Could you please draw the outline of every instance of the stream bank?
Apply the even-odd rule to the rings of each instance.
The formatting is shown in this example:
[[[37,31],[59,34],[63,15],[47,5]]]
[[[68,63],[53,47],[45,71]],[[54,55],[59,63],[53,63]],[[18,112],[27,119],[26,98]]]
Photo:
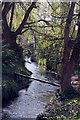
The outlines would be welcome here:
[[[16,79],[14,75],[15,72],[20,72],[18,73],[27,74],[25,75],[30,76],[32,74],[28,69],[24,67],[24,60],[21,58],[20,58],[18,54],[17,54],[12,50],[7,47],[9,46],[7,46],[3,49],[2,64],[2,103],[3,101],[2,105],[4,105],[8,103],[8,102],[16,97],[18,97],[18,94],[19,90],[23,89],[24,88],[28,88],[29,86],[29,79],[26,79],[26,80],[23,78]]]
[[[54,93],[58,87],[47,84],[41,83],[42,82],[32,80],[31,84],[30,85],[27,90],[25,89],[21,89],[23,90],[19,91],[19,97],[18,97],[7,106],[3,108],[3,113],[8,116],[10,117],[8,118],[27,118],[25,119],[30,118],[36,118],[38,114],[42,113],[44,111],[45,107],[49,102],[51,98],[54,94]],[[56,81],[53,76],[50,75],[50,80],[49,78],[49,74],[48,77],[45,73],[44,75],[40,74],[40,71],[38,66],[34,63],[30,63],[26,62],[25,65],[25,67],[33,73],[31,76],[32,77],[38,78],[39,79],[46,80],[54,82]]]
[[[38,115],[36,120],[80,120],[80,96],[79,98],[67,99],[66,99],[63,101],[61,101],[61,100],[57,98],[53,98],[53,99],[47,106],[44,112],[43,113]]]

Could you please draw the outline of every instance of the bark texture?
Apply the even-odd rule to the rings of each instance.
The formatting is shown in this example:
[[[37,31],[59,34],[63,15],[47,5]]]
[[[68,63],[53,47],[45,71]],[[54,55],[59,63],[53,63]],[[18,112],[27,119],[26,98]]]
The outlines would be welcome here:
[[[70,32],[70,27],[73,15],[74,14],[75,2],[72,2],[69,10],[66,22],[64,33],[64,50],[62,62],[61,75],[61,86],[62,92],[64,92],[70,88],[71,86],[71,76],[75,68],[77,63],[78,63],[80,51],[80,22],[78,25],[78,33],[74,42],[75,43],[71,45],[72,40],[71,40],[69,36]]]
[[[17,53],[17,51],[20,52],[22,51],[22,48],[16,43],[16,39],[17,35],[21,34],[22,31],[24,26],[25,25],[28,18],[32,10],[35,6],[36,2],[32,2],[30,6],[25,13],[24,17],[19,27],[15,32],[13,31],[11,31],[12,24],[14,11],[15,8],[14,3],[9,2],[5,2],[4,4],[3,2],[4,6],[2,13],[2,25],[3,35],[2,33],[3,44],[9,44],[11,49],[15,50]],[[10,26],[8,26],[7,17],[7,13],[8,15],[9,9],[10,11],[12,7],[11,17]]]

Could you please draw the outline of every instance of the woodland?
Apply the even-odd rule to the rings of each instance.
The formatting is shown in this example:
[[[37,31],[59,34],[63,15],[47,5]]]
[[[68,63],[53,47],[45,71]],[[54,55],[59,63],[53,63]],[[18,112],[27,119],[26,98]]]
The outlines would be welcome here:
[[[25,56],[31,57],[31,62],[35,62],[39,65],[45,66],[46,71],[52,72],[56,73],[56,75],[61,87],[59,93],[61,100],[70,99],[72,99],[73,101],[70,104],[67,103],[64,108],[69,105],[78,104],[79,109],[77,113],[74,109],[74,113],[79,115],[77,115],[77,120],[80,116],[80,100],[79,101],[80,93],[80,2],[61,2],[63,1],[55,2],[49,2],[49,0],[47,0],[43,2],[36,1],[30,2],[2,2],[2,21],[1,19],[2,25],[2,80],[3,78],[2,85],[2,96],[4,103],[10,99],[10,98],[18,95],[18,91],[26,86],[28,87],[29,85],[29,81],[28,79],[26,83],[25,80],[16,80],[14,74],[16,72],[30,76],[32,73],[27,69],[25,69],[24,64],[24,60]],[[69,120],[65,117],[61,116],[63,118],[59,118],[60,114],[59,115],[56,119],[57,120]],[[62,114],[62,108],[58,109],[60,110]],[[73,97],[74,98],[78,99],[77,100],[73,100]],[[56,118],[52,117],[51,120],[55,119]],[[19,85],[19,82],[21,82],[21,85]],[[13,91],[13,95],[12,97],[12,93]],[[74,116],[74,120],[76,120]],[[73,109],[75,108],[70,108]]]

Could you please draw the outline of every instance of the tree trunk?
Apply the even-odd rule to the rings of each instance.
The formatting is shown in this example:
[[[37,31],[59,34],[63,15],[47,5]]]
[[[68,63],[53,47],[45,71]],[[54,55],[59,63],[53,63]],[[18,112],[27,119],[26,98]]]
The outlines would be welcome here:
[[[65,38],[68,36],[66,32],[67,31],[67,27],[66,25],[65,30],[65,35],[64,44],[65,42],[64,51],[62,64],[61,79],[61,86],[62,92],[64,92],[70,88],[71,86],[71,77],[76,67],[76,66],[78,63],[80,55],[80,13],[79,11],[78,20],[78,30],[76,38],[74,42],[76,43],[71,46],[70,45],[70,41]],[[71,6],[73,8],[72,9],[73,9],[72,12],[74,9],[74,7],[73,7],[72,6],[76,5],[75,4],[74,2]],[[68,14],[68,18],[69,18],[70,15],[70,17],[71,20],[71,17],[73,14],[72,15]],[[67,19],[68,20],[66,24],[67,26],[68,23],[69,20]],[[68,30],[69,32],[69,29]]]
[[[16,43],[16,39],[17,35],[16,36],[14,32],[6,32],[5,36],[4,36],[3,36],[2,40],[3,38],[3,45],[8,44],[10,49],[14,50],[16,54],[20,55],[18,56],[22,58],[23,54],[23,50],[21,46],[20,45]],[[4,32],[3,34],[4,35]],[[5,40],[4,41],[4,39],[5,39]]]
[[[6,17],[3,13],[2,17],[3,21],[2,22],[2,28],[3,32],[2,35],[3,45],[8,44],[10,49],[14,50],[14,51],[20,55],[21,58],[22,56],[22,51],[23,51],[21,47],[16,43],[16,39],[17,35],[15,32],[11,32],[11,31],[7,23]]]
[[[4,8],[2,12],[2,29],[3,33],[2,34],[3,44],[9,44],[10,48],[12,49],[17,53],[18,51],[19,55],[20,53],[22,57],[22,51],[23,51],[22,47],[21,47],[16,43],[16,39],[17,35],[21,34],[23,28],[26,23],[27,19],[28,19],[29,15],[34,7],[35,7],[36,2],[32,2],[32,3],[26,12],[24,17],[18,29],[14,32],[11,31],[13,17],[14,9],[14,3],[6,2],[4,4]],[[11,17],[10,21],[11,19],[10,24],[10,26],[8,26],[7,19],[7,15],[9,11],[11,8],[12,7]]]
[[[61,86],[63,92],[67,90],[69,90],[67,89],[71,87],[71,77],[73,73],[75,68],[76,68],[76,66],[78,63],[80,51],[80,41],[76,43],[73,49],[73,51],[70,59],[66,66],[66,69],[64,69],[64,73],[62,77],[63,77],[63,80]]]
[[[72,2],[70,6],[70,7],[66,21],[66,23],[64,33],[64,50],[62,62],[61,73],[61,88],[63,93],[66,89],[68,89],[69,86],[71,86],[70,79],[70,77],[72,73],[73,69],[72,68],[74,67],[71,67],[73,63],[71,63],[69,59],[70,59],[70,56],[72,49],[73,46],[70,46],[70,43],[71,41],[69,36],[70,28],[71,23],[74,12],[75,2]]]

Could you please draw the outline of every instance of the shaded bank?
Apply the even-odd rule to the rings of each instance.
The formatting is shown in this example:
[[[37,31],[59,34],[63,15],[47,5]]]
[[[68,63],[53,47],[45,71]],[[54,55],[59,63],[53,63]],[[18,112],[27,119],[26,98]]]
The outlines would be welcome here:
[[[26,79],[22,78],[17,80],[18,79],[14,80],[14,79],[9,77],[9,78],[8,80],[8,75],[6,80],[3,80],[2,87],[2,99],[3,105],[7,103],[11,100],[13,100],[16,96],[17,98],[19,94],[18,94],[21,89],[26,88],[27,89],[28,88],[30,83],[29,79]]]
[[[70,99],[62,101],[58,100],[60,101],[57,100],[59,99],[53,100],[53,102],[48,105],[44,113],[39,115],[38,115],[36,120],[80,120],[80,99],[78,98],[73,98],[75,99]]]
[[[6,104],[9,100],[13,99],[13,98],[18,96],[18,91],[24,88],[28,88],[29,84],[29,79],[19,78],[21,77],[17,78],[14,76],[15,71],[16,72],[18,72],[26,75],[29,76],[32,74],[28,69],[27,71],[27,67],[26,69],[24,65],[24,60],[17,55],[19,54],[17,54],[12,50],[9,49],[7,45],[4,49],[3,47],[2,62],[2,96],[3,106],[5,102]]]
[[[38,114],[43,112],[45,108],[45,107],[48,103],[51,97],[51,95],[52,97],[55,91],[56,91],[57,87],[52,85],[46,84],[45,83],[34,80],[33,79],[30,85],[27,90],[25,89],[20,90],[19,93],[19,97],[18,97],[8,105],[7,106],[3,108],[3,113],[6,114],[8,115],[6,116],[10,116],[10,119],[18,119],[18,118],[22,119],[26,119],[31,118],[29,119],[35,118],[35,120]],[[32,73],[31,78],[34,78],[43,80],[51,82],[52,81],[53,83],[57,81],[55,79],[52,75],[52,78],[50,74],[50,78],[48,73],[48,75],[46,74],[42,75],[40,72],[39,68],[35,63],[31,63],[31,64],[27,62],[25,62],[25,67],[29,69],[27,70],[31,70],[33,74]],[[8,117],[7,120],[9,120]]]

